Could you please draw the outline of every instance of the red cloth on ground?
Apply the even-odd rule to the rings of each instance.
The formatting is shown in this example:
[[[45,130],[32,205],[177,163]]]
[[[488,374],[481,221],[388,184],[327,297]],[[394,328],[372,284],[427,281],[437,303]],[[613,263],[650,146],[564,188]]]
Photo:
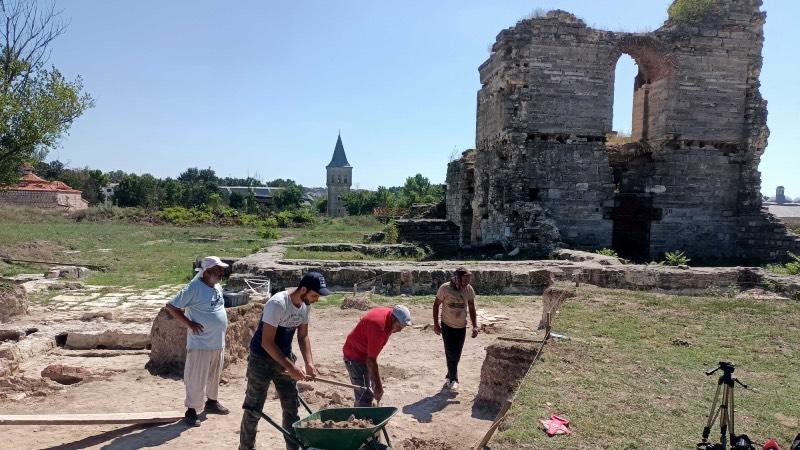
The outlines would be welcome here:
[[[781,450],[781,448],[775,440],[771,439],[764,443],[763,450]]]
[[[552,415],[550,420],[540,419],[540,422],[548,436],[554,436],[560,434],[571,435],[572,431],[569,429],[570,421],[567,419],[556,415]]]
[[[365,363],[368,357],[376,359],[388,340],[392,333],[392,308],[386,307],[372,309],[366,313],[354,328],[349,334],[343,347],[343,355],[345,359]]]

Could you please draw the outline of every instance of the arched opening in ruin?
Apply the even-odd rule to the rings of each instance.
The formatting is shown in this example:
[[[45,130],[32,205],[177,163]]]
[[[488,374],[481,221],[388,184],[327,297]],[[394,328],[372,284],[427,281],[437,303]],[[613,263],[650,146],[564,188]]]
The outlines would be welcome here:
[[[626,54],[622,54],[616,64],[614,79],[614,90],[612,120],[612,128],[613,132],[610,140],[613,144],[614,142],[623,143],[628,141],[632,134],[633,125],[632,122],[636,119],[633,114],[635,80],[639,72],[638,66],[631,56]]]
[[[611,217],[613,221],[612,246],[620,256],[637,261],[647,261],[650,256],[650,231],[652,222],[660,219],[660,209],[654,207],[653,193],[647,191],[654,168],[646,141],[665,136],[666,132],[665,123],[668,87],[675,64],[658,42],[647,36],[627,35],[621,39],[612,62],[614,73],[614,91],[612,118],[613,129],[621,133],[611,137],[608,142],[609,156],[613,171],[616,190]]]

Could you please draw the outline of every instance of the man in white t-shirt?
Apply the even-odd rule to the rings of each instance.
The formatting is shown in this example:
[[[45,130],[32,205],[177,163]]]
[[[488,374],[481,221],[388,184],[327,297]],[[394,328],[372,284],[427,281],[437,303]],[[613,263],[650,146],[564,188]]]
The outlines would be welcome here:
[[[187,328],[186,346],[187,350],[184,372],[184,381],[186,393],[185,402],[186,407],[185,422],[190,426],[199,426],[197,411],[202,407],[206,413],[219,414],[228,414],[229,410],[218,403],[218,389],[223,365],[225,336],[227,328],[227,316],[224,306],[223,292],[219,283],[228,265],[215,256],[208,256],[201,261],[200,270],[193,280],[176,295],[166,306],[168,312],[180,323]],[[204,404],[204,391],[207,399]]]
[[[240,428],[240,450],[253,450],[255,446],[257,427],[266,398],[270,382],[274,383],[283,411],[282,424],[285,429],[292,430],[292,424],[298,420],[299,397],[296,382],[308,378],[316,377],[318,373],[314,365],[308,330],[309,316],[311,307],[319,298],[330,294],[322,275],[316,272],[308,272],[301,280],[297,288],[280,292],[271,297],[265,305],[261,321],[250,343],[250,355],[248,360],[246,397],[243,406],[244,411]],[[292,350],[292,341],[296,332],[297,342],[305,364],[305,368],[294,365],[297,359]],[[295,450],[300,448],[292,441],[285,437],[287,450]]]

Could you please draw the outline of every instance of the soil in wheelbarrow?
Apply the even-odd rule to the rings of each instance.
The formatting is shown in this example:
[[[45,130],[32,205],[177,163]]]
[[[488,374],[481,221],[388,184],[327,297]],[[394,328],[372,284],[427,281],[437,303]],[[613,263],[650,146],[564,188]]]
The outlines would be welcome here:
[[[316,428],[339,429],[354,429],[358,428],[362,429],[374,427],[375,425],[371,419],[358,419],[352,414],[347,421],[338,421],[328,420],[324,421],[320,420],[311,420],[302,423],[305,428]]]

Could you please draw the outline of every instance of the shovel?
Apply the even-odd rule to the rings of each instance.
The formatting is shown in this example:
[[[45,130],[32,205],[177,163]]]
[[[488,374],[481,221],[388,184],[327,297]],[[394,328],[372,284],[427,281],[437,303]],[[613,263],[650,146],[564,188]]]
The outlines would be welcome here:
[[[348,388],[365,390],[371,392],[373,391],[369,388],[364,386],[355,385],[327,379],[317,377],[315,378],[311,378],[310,381],[320,382],[322,383],[329,384],[342,387],[346,387]]]

